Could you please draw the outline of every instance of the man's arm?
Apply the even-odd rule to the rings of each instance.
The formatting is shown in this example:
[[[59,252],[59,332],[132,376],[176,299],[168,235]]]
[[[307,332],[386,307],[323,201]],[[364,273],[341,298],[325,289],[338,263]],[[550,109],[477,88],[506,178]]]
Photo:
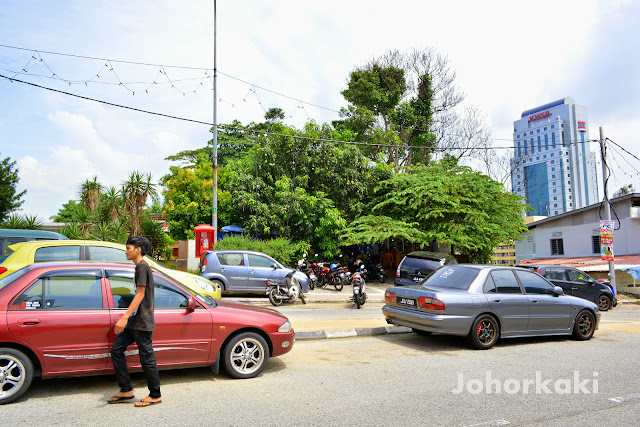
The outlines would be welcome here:
[[[114,328],[115,335],[122,333],[125,328],[127,324],[129,319],[138,308],[142,301],[145,295],[145,285],[140,285],[136,287],[136,294],[132,300],[127,310],[123,316],[118,320]]]

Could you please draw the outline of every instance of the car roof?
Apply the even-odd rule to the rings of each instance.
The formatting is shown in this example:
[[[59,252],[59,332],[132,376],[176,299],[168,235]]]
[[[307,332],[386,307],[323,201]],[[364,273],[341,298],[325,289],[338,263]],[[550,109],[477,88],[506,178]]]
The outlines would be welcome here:
[[[34,238],[64,240],[68,240],[68,237],[59,233],[54,232],[45,230],[36,230],[14,229],[0,229],[0,238],[5,237],[17,237]]]
[[[118,262],[92,261],[89,260],[85,261],[59,261],[43,262],[31,264],[25,267],[31,270],[39,269],[43,269],[55,267],[62,269],[71,269],[84,268],[93,269],[97,268],[120,269],[134,270],[136,266],[132,263]],[[154,270],[154,266],[150,267]]]
[[[425,259],[433,260],[450,259],[455,257],[448,254],[434,252],[424,251],[414,251],[407,254],[406,256],[411,257]]]
[[[126,246],[121,243],[112,242],[96,240],[72,240],[40,240],[30,241],[18,243],[19,245],[27,247],[28,246],[38,246],[42,247],[47,246],[70,246],[77,245],[100,246],[107,246],[117,248],[123,248]]]
[[[250,254],[263,255],[272,258],[270,255],[260,252],[248,250],[239,249],[237,250],[210,250],[206,252],[214,254],[221,253],[243,253]]]

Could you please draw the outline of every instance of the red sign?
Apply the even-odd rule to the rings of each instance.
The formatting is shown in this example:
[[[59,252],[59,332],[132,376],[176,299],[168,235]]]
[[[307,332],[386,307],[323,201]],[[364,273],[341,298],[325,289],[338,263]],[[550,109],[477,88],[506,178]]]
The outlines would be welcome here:
[[[550,111],[545,111],[545,112],[537,114],[530,116],[530,117],[529,121],[533,121],[545,118],[549,116],[550,116]]]

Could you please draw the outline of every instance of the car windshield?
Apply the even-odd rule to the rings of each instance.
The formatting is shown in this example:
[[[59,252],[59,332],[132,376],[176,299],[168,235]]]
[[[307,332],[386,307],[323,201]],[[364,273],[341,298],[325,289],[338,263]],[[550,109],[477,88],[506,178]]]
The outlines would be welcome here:
[[[475,268],[455,266],[443,266],[429,275],[426,279],[421,282],[420,285],[426,287],[433,287],[455,289],[466,290],[478,274],[480,269]]]
[[[19,278],[25,274],[29,271],[29,269],[25,267],[12,273],[4,278],[0,279],[0,291],[11,283]]]

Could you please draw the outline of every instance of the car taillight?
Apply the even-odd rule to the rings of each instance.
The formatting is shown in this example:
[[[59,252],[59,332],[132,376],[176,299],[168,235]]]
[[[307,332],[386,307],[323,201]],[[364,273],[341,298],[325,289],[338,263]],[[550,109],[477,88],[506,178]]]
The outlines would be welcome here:
[[[207,265],[207,259],[206,254],[201,260],[201,266],[203,266],[203,267]]]
[[[419,308],[433,310],[445,310],[445,306],[443,302],[437,299],[433,298],[423,297],[419,297],[418,302],[418,304]]]
[[[385,303],[390,304],[396,303],[395,302],[395,292],[385,291]]]
[[[401,277],[400,272],[400,266],[398,266],[396,273],[396,277],[399,277],[397,278]]]
[[[1,274],[5,273],[8,269],[4,267],[0,267],[0,274]]]
[[[540,268],[538,268],[540,267],[536,268],[535,272],[539,274],[540,274]]]

